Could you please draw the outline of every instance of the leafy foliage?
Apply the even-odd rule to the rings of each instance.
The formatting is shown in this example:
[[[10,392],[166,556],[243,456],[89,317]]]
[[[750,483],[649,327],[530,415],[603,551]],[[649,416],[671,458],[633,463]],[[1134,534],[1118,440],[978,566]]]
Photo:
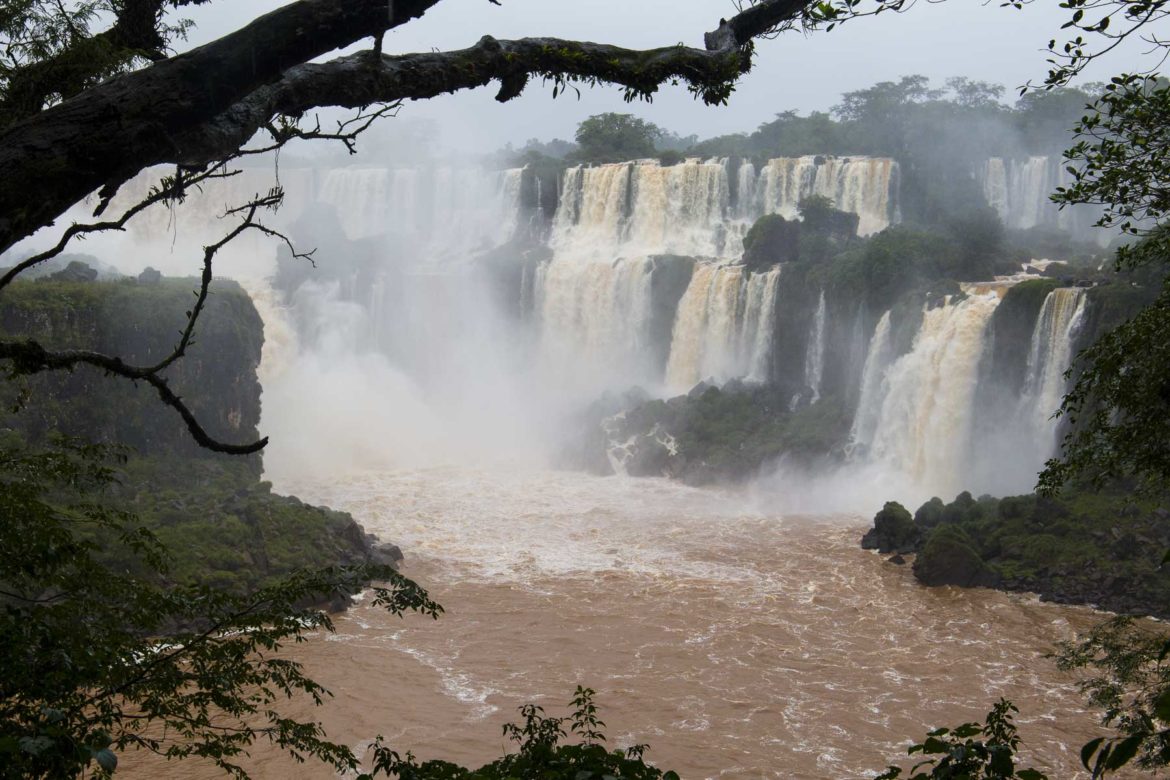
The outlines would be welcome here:
[[[8,771],[21,777],[57,777],[112,770],[124,749],[147,749],[172,758],[202,756],[238,777],[246,774],[232,761],[258,739],[268,740],[301,761],[310,756],[342,770],[357,766],[350,749],[329,742],[318,724],[283,717],[275,707],[280,700],[300,694],[318,702],[329,692],[304,675],[299,665],[279,656],[285,643],[302,641],[309,632],[333,629],[328,614],[301,605],[356,592],[373,578],[387,584],[375,588],[375,603],[398,615],[409,609],[437,617],[441,609],[415,584],[385,565],[305,569],[244,596],[200,586],[159,586],[156,577],[144,578],[101,564],[96,538],[111,538],[136,555],[145,571],[165,575],[169,557],[156,538],[130,514],[111,508],[99,498],[113,487],[113,474],[104,448],[65,442],[47,451],[0,449],[0,542],[6,553],[0,560],[0,669],[0,760]]]
[[[1050,460],[1040,478],[1040,489],[1052,495],[1074,477],[1085,478],[1098,485],[1127,475],[1139,478],[1148,492],[1163,491],[1170,476],[1170,448],[1166,447],[1170,431],[1170,347],[1165,336],[1170,326],[1170,283],[1165,284],[1158,298],[1135,316],[1104,335],[1077,357],[1078,364],[1083,370],[1062,402],[1061,412],[1071,424],[1060,458]]]
[[[905,780],[973,780],[980,777],[989,780],[1046,780],[1047,776],[1033,768],[1017,769],[1017,757],[1020,741],[1011,715],[1019,710],[1007,700],[1000,699],[986,717],[984,723],[967,723],[954,728],[940,728],[929,732],[924,742],[912,746],[907,750],[910,755],[920,754],[931,757],[913,766]],[[896,780],[903,777],[901,768],[891,765],[887,771],[877,776],[874,780]]]
[[[1149,499],[1135,501],[1126,483],[1117,483],[1104,490],[1069,490],[1058,497],[1027,495],[999,499],[985,496],[976,499],[965,491],[948,504],[935,497],[918,508],[914,515],[915,534],[908,528],[886,524],[867,534],[870,546],[885,550],[902,548],[905,540],[917,538],[915,572],[919,579],[967,585],[994,582],[1009,590],[1037,592],[1055,601],[1095,604],[1111,610],[1170,616],[1170,572],[1161,566],[1161,547],[1170,542],[1170,533],[1165,526],[1166,509]]]
[[[1170,356],[1164,335],[1170,322],[1170,283],[1163,281],[1170,267],[1170,230],[1164,223],[1170,204],[1164,183],[1170,174],[1167,151],[1170,140],[1170,85],[1156,77],[1122,75],[1114,78],[1078,128],[1079,142],[1066,153],[1074,183],[1057,191],[1053,199],[1062,204],[1093,203],[1106,208],[1098,224],[1119,229],[1142,240],[1118,250],[1117,267],[1133,272],[1132,283],[1158,293],[1145,309],[1104,336],[1078,357],[1076,381],[1060,409],[1073,426],[1065,440],[1062,456],[1050,462],[1041,477],[1040,488],[1052,493],[1074,476],[1085,475],[1098,483],[1129,473],[1141,478],[1148,489],[1159,489],[1170,476],[1170,378]],[[1148,12],[1162,14],[1161,4],[1153,4]]]
[[[578,161],[592,163],[606,163],[626,161],[657,156],[657,141],[664,136],[663,130],[654,124],[628,114],[604,113],[592,116],[580,123],[575,136],[579,148],[571,155]]]
[[[78,0],[69,4],[50,0],[13,0],[0,6],[0,126],[72,96],[112,76],[163,56],[172,41],[185,36],[190,23],[164,21],[162,11],[164,4],[175,7],[202,3],[207,0],[168,0],[151,4],[127,2],[123,0]],[[116,21],[108,30],[95,34],[92,29],[111,18]]]
[[[1081,752],[1082,762],[1097,779],[1135,760],[1139,766],[1149,769],[1170,765],[1170,665],[1166,662],[1170,653],[1170,641],[1165,632],[1125,617],[1117,617],[1098,625],[1086,636],[1075,642],[1063,642],[1056,656],[1059,667],[1066,670],[1085,670],[1092,674],[1078,683],[1091,705],[1103,709],[1102,723],[1117,728],[1123,736],[1109,739],[1098,738],[1086,744]]]
[[[1158,77],[1122,74],[1106,85],[1103,93],[1077,125],[1078,142],[1065,153],[1073,181],[1069,186],[1058,188],[1053,198],[1059,204],[1091,203],[1105,207],[1099,224],[1135,236],[1145,236],[1147,240],[1135,245],[1121,247],[1118,254],[1119,265],[1131,267],[1154,262],[1163,262],[1167,254],[1167,233],[1155,229],[1170,209],[1170,196],[1163,185],[1166,174],[1165,156],[1170,146],[1170,84]]]
[[[635,745],[623,750],[607,750],[602,744],[606,739],[602,730],[605,726],[593,701],[595,690],[578,686],[569,706],[574,709],[568,718],[548,716],[540,706],[529,704],[520,707],[522,724],[505,724],[503,735],[518,745],[518,752],[507,755],[476,770],[471,770],[443,761],[428,761],[420,764],[409,754],[402,756],[388,747],[379,739],[374,748],[374,774],[380,773],[406,780],[610,780],[679,780],[676,772],[660,770],[644,762],[645,745]],[[579,741],[572,744],[561,743],[570,734]],[[363,780],[374,775],[362,775]]]

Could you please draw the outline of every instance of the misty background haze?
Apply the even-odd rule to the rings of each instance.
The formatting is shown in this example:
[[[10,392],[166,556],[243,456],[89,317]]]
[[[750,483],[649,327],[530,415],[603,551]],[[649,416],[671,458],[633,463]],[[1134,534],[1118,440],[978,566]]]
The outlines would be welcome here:
[[[920,72],[939,82],[951,75],[1006,85],[1005,101],[1014,102],[1021,84],[1042,80],[1047,71],[1047,42],[1058,35],[1068,13],[1051,3],[1035,3],[1018,10],[987,2],[952,0],[938,3],[918,2],[906,11],[852,21],[830,32],[790,33],[758,43],[755,69],[741,80],[727,107],[708,107],[695,100],[684,87],[664,87],[651,103],[624,104],[620,89],[600,87],[551,99],[551,86],[533,81],[521,97],[502,105],[495,100],[497,85],[405,105],[401,118],[433,121],[442,145],[464,152],[489,152],[510,142],[519,146],[530,138],[571,140],[578,122],[591,115],[608,111],[632,112],[682,136],[697,134],[700,138],[750,130],[785,110],[828,111],[844,93]],[[485,33],[500,39],[551,36],[643,48],[683,43],[702,47],[702,35],[736,10],[731,0],[594,0],[586,4],[545,0],[506,0],[500,7],[483,0],[445,0],[417,21],[388,33],[383,49],[389,54],[470,47]],[[251,0],[185,9],[176,15],[196,22],[188,43],[197,46],[233,31],[259,15],[286,4],[277,0]],[[1108,67],[1090,66],[1073,86],[1143,67],[1143,42],[1131,41],[1109,55]]]

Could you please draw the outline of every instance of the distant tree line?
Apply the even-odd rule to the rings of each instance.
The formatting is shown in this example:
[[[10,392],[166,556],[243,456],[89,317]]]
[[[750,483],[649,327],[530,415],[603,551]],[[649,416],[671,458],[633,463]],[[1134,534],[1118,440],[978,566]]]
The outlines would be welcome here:
[[[926,76],[912,75],[844,94],[830,112],[781,111],[754,131],[723,135],[699,141],[695,135],[685,137],[629,114],[607,113],[589,117],[579,124],[574,143],[557,138],[545,144],[535,139],[504,156],[508,163],[544,168],[583,163],[600,164],[655,157],[668,166],[689,158],[737,157],[761,164],[770,158],[812,155],[864,155],[896,158],[902,169],[901,202],[905,221],[927,224],[944,223],[985,205],[979,184],[969,173],[990,157],[1058,156],[1073,143],[1072,130],[1104,88],[1098,84],[1027,92],[1013,104],[1004,103],[1005,87],[957,76],[937,89]]]

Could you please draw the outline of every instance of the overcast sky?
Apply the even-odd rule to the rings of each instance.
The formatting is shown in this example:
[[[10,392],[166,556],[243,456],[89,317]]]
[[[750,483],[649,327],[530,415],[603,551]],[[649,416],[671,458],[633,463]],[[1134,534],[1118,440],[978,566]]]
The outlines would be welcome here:
[[[1039,0],[1021,11],[999,7],[999,1],[955,0],[935,4],[921,1],[907,12],[857,20],[829,33],[791,33],[759,43],[756,68],[741,82],[728,107],[711,108],[695,101],[684,88],[663,88],[652,104],[624,104],[618,89],[604,87],[551,99],[551,89],[533,81],[522,97],[502,106],[494,100],[495,86],[406,106],[401,117],[434,120],[445,145],[465,151],[487,151],[534,137],[571,139],[577,124],[587,116],[609,110],[634,113],[682,135],[695,133],[702,137],[753,129],[782,110],[828,110],[843,93],[916,72],[940,82],[951,75],[1004,84],[1014,101],[1014,89],[1030,79],[1040,81],[1046,73],[1046,42],[1061,33],[1059,26],[1066,18],[1053,0]],[[503,0],[500,7],[483,0],[444,0],[424,17],[389,34],[383,49],[391,53],[467,47],[485,33],[501,38],[548,35],[645,48],[682,42],[702,47],[703,33],[736,11],[731,0]],[[286,4],[286,0],[225,0],[183,12],[198,23],[191,45],[223,35],[261,13]],[[1086,75],[1097,80],[1138,64],[1140,50],[1114,53],[1104,66]]]

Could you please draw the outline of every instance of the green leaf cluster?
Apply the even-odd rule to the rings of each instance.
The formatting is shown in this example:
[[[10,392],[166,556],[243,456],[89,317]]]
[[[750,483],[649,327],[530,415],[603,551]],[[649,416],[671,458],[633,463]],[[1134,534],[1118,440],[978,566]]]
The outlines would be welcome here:
[[[468,769],[445,761],[429,761],[419,764],[411,754],[400,755],[379,739],[374,747],[373,774],[361,776],[368,779],[380,773],[406,780],[679,780],[677,772],[661,770],[644,762],[645,745],[635,745],[625,749],[607,750],[603,745],[605,724],[599,719],[592,689],[579,686],[569,704],[573,712],[567,717],[548,716],[539,705],[527,704],[520,708],[522,723],[503,726],[503,735],[518,746],[518,750],[475,770]],[[570,735],[578,741],[566,744],[562,741]]]
[[[355,593],[375,579],[374,602],[397,615],[409,610],[437,616],[441,610],[419,587],[388,566],[361,565],[303,569],[241,594],[197,584],[166,584],[171,555],[137,518],[104,499],[118,488],[108,449],[66,441],[41,452],[22,447],[0,449],[0,544],[0,676],[0,763],[12,777],[64,777],[113,771],[119,752],[143,748],[176,759],[199,755],[238,777],[246,775],[235,762],[256,740],[267,740],[300,760],[310,756],[343,771],[357,766],[350,749],[328,742],[319,724],[282,717],[277,707],[286,697],[305,696],[318,702],[329,693],[281,653],[284,646],[317,631],[333,630],[328,614],[303,606]],[[109,546],[117,546],[134,564],[131,570],[106,564]]]
[[[910,769],[905,780],[974,780],[979,777],[988,780],[1047,780],[1047,776],[1034,768],[1017,768],[1017,758],[1020,742],[1012,716],[1019,710],[1007,700],[999,699],[983,723],[966,723],[954,728],[941,728],[931,731],[923,742],[911,746],[907,752],[911,755],[920,754],[927,758]],[[891,766],[878,776],[874,780],[897,780],[903,777],[902,767]]]
[[[1078,683],[1091,705],[1102,710],[1102,723],[1117,729],[1121,735],[1113,738],[1097,738],[1086,744],[1081,751],[1082,762],[1095,778],[1104,776],[1133,762],[1144,769],[1154,769],[1170,765],[1170,665],[1166,662],[1170,651],[1170,638],[1163,627],[1125,617],[1116,617],[1100,624],[1075,641],[1062,643],[1055,656],[1060,669],[1086,672],[1090,674]]]

